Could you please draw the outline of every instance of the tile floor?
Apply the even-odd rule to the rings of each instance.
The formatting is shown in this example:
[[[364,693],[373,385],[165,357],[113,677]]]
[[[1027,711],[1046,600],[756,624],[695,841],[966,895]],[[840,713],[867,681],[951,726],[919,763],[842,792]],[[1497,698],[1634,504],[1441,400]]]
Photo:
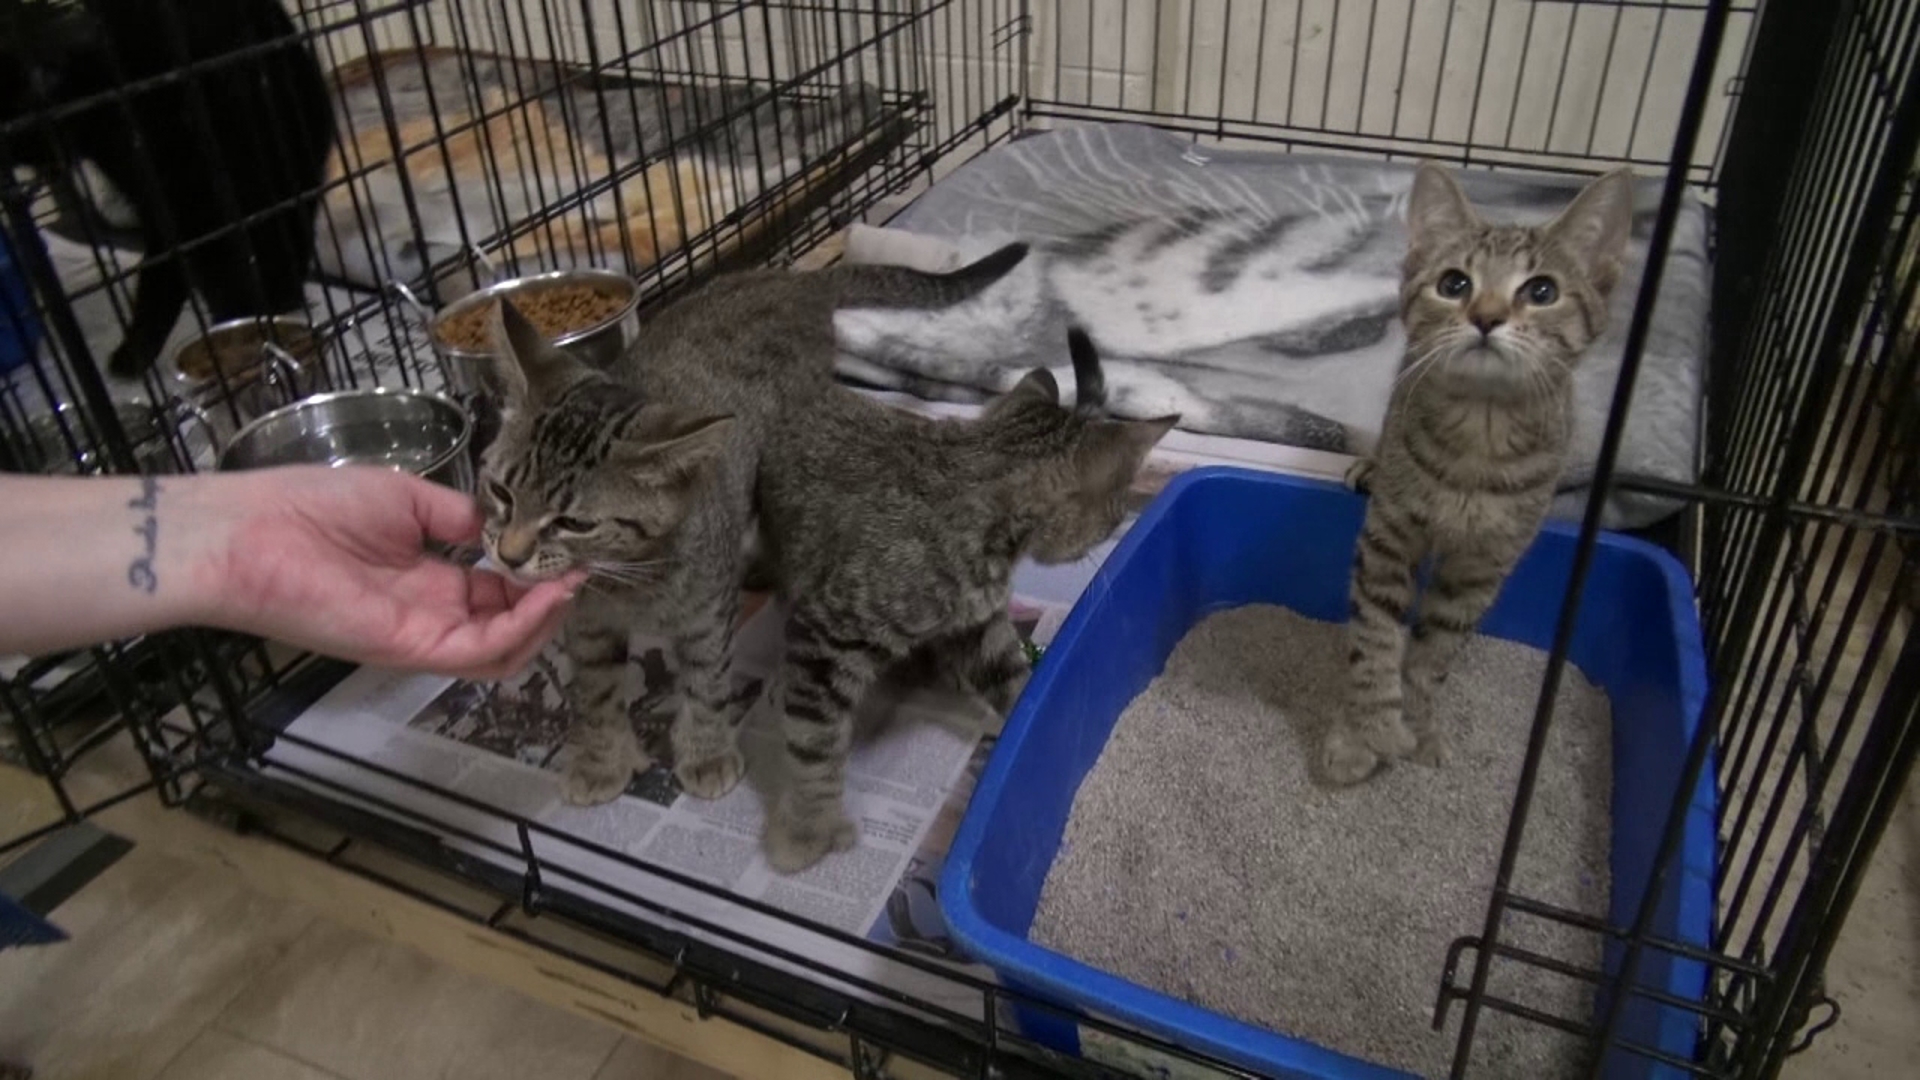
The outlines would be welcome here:
[[[359,935],[297,906],[262,897],[219,868],[137,849],[57,910],[56,919],[74,939],[51,947],[0,952],[0,1059],[33,1064],[38,1080],[662,1080],[727,1080],[723,1075],[438,963],[403,947]],[[1909,1075],[1919,1049],[1920,977],[1910,965],[1911,929],[1920,922],[1920,819],[1910,790],[1907,815],[1888,839],[1868,891],[1911,922],[1892,926],[1858,921],[1849,926],[1834,957],[1833,988],[1847,1005],[1846,1022],[1789,1065],[1786,1076],[1803,1080],[1865,1080]]]
[[[260,896],[223,870],[137,849],[58,909],[54,918],[74,938],[56,946],[0,952],[0,1059],[31,1064],[38,1080],[630,1080],[727,1080],[721,1074],[626,1038],[606,1028],[438,964],[410,950],[349,931],[294,905]]]
[[[138,848],[58,909],[56,920],[74,939],[56,946],[0,952],[0,1059],[30,1063],[39,1080],[670,1080],[727,1080],[723,1075],[396,946],[349,931],[298,906],[263,897],[220,868]],[[1920,788],[1909,788],[1906,807],[1885,842],[1830,968],[1832,991],[1846,1004],[1846,1022],[1788,1065],[1789,1080],[1862,1080],[1909,1076],[1920,1053],[1920,976],[1913,949],[1920,929]]]

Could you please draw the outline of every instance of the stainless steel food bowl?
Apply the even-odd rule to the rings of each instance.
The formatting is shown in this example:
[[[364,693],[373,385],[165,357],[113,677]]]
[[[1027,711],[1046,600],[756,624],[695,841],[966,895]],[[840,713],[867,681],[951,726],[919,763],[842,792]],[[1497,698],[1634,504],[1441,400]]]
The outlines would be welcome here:
[[[220,454],[219,468],[230,471],[294,464],[359,465],[381,466],[409,472],[469,494],[474,489],[474,470],[468,451],[472,423],[464,410],[445,397],[413,390],[361,389],[316,395],[276,410],[247,424]]]
[[[446,363],[449,387],[458,391],[498,390],[491,377],[492,350],[456,347],[441,336],[447,323],[503,297],[519,300],[522,296],[556,288],[582,285],[625,298],[619,311],[592,325],[562,334],[554,340],[554,346],[603,371],[619,359],[638,336],[640,287],[632,277],[611,270],[584,268],[550,272],[500,281],[449,304],[432,316],[428,324],[433,346]]]
[[[231,437],[242,426],[276,408],[328,388],[325,361],[328,338],[301,318],[290,316],[236,318],[213,326],[174,349],[166,363],[171,394],[205,411],[222,440]]]

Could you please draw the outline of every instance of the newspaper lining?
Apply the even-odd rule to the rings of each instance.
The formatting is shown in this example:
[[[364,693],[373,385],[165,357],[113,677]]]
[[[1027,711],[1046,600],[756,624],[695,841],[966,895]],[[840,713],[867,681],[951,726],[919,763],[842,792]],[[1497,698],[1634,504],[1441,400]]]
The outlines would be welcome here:
[[[333,755],[371,763],[522,817],[560,833],[699,880],[801,919],[994,981],[993,972],[960,956],[938,911],[936,887],[948,849],[993,744],[1001,720],[979,699],[926,689],[910,690],[863,711],[847,773],[847,809],[861,829],[858,845],[794,876],[768,868],[759,846],[766,794],[779,771],[780,737],[764,691],[780,658],[780,607],[758,595],[750,599],[735,640],[735,693],[754,700],[741,729],[748,777],[727,797],[709,802],[684,795],[663,763],[669,717],[659,709],[671,678],[662,641],[636,633],[630,653],[631,716],[656,763],[611,804],[578,808],[563,801],[556,759],[568,722],[566,658],[553,646],[513,680],[489,685],[362,667],[290,723],[286,733],[333,753],[281,739],[266,755],[267,764],[288,766],[348,789],[498,845],[452,838],[450,844],[516,872],[524,868],[513,823]],[[670,880],[628,863],[534,831],[530,840],[543,865],[570,873],[549,883],[726,948],[754,953],[753,947],[660,914],[649,903],[741,934],[761,945],[805,958],[849,978],[878,983],[972,1018],[981,1016],[980,992],[886,956]],[[1022,635],[1042,647],[1049,643],[1097,560],[1059,574],[1023,566],[1038,596],[1017,595],[1009,611]],[[762,962],[817,980],[821,973],[762,952]],[[854,984],[836,988],[872,1000],[878,997]],[[313,783],[297,773],[281,772],[285,779]]]

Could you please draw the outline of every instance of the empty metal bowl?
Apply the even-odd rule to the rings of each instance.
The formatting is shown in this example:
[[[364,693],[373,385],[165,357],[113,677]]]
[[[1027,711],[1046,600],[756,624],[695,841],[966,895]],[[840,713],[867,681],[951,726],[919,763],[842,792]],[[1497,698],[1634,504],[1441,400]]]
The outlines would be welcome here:
[[[473,464],[467,451],[472,426],[466,411],[442,396],[413,390],[367,389],[320,394],[281,408],[252,421],[235,436],[220,455],[219,469],[231,471],[295,464],[358,465],[382,466],[415,474],[469,494],[474,488]]]

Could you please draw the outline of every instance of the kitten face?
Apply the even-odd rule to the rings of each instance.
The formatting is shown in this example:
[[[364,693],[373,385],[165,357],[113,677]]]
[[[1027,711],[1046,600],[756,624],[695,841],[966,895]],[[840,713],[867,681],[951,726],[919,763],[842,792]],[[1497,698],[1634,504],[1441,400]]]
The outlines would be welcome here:
[[[725,446],[733,420],[648,404],[635,390],[614,383],[548,346],[510,305],[503,305],[504,331],[496,335],[496,354],[514,358],[500,434],[488,449],[481,469],[479,499],[485,515],[482,536],[487,556],[523,583],[550,579],[578,567],[618,584],[647,584],[664,578],[664,559],[673,536],[703,492],[711,464]]]
[[[1539,226],[1497,225],[1480,221],[1452,176],[1429,162],[1418,169],[1408,209],[1409,251],[1403,268],[1402,315],[1409,341],[1408,366],[1424,369],[1410,378],[1431,379],[1478,396],[1512,399],[1545,392],[1563,384],[1582,353],[1607,327],[1609,294],[1618,278],[1631,223],[1632,175],[1623,169],[1597,179],[1553,222]]]

